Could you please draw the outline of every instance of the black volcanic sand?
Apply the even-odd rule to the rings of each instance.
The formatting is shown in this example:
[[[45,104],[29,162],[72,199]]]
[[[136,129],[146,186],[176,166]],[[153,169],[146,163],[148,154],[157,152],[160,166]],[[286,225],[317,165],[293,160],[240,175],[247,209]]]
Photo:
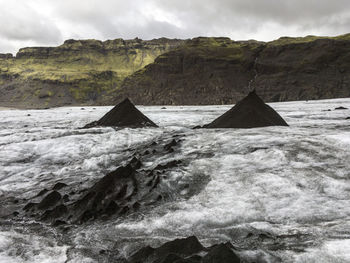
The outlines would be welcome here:
[[[128,127],[132,128],[149,127],[159,127],[147,117],[135,107],[133,103],[127,98],[125,100],[118,104],[111,110],[103,116],[100,120],[88,124],[83,128],[89,128],[99,126],[107,126]]]
[[[233,107],[228,111],[216,119],[212,122],[208,124],[203,126],[203,128],[251,128],[271,126],[289,126],[280,115],[272,108],[266,104],[264,102],[256,93],[255,91],[251,91],[244,99],[240,101]]]

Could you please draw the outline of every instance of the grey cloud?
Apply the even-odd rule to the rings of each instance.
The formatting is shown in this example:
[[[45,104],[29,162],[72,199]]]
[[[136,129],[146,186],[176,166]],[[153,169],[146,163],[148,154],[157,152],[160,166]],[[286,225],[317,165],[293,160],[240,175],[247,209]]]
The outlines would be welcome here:
[[[30,42],[35,42],[43,44],[51,44],[61,40],[62,38],[60,32],[54,23],[48,18],[39,13],[24,2],[15,1],[8,3],[8,2],[1,4],[6,6],[6,11],[2,10],[0,17],[0,22],[2,26],[0,28],[0,34],[1,38],[6,39],[10,41],[22,41],[26,40]]]
[[[9,46],[17,47],[19,43],[38,44],[58,44],[65,38],[87,38],[110,39],[121,37],[126,38],[138,37],[148,39],[161,37],[178,38],[189,38],[199,36],[226,36],[236,39],[256,38],[260,40],[267,40],[286,35],[303,35],[310,34],[333,35],[347,33],[350,23],[350,1],[346,0],[329,1],[325,0],[194,0],[134,0],[130,1],[120,0],[62,0],[58,1],[50,0],[0,0],[3,10],[0,14],[0,23],[5,26],[0,27],[0,37],[4,40],[0,41],[0,51]]]

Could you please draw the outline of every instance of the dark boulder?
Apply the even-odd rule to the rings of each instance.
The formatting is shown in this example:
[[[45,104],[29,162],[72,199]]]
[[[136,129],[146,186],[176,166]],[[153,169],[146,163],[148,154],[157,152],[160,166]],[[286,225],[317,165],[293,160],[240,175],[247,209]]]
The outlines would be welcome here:
[[[216,119],[212,122],[202,127],[207,128],[250,128],[270,126],[289,126],[278,113],[272,108],[263,102],[263,100],[257,95],[255,91],[251,91],[244,99],[240,101],[233,107],[228,111]]]
[[[131,101],[127,98],[116,106],[102,117],[100,120],[88,124],[83,128],[89,128],[97,126],[107,126],[128,127],[134,128],[145,127],[159,127],[135,107]]]

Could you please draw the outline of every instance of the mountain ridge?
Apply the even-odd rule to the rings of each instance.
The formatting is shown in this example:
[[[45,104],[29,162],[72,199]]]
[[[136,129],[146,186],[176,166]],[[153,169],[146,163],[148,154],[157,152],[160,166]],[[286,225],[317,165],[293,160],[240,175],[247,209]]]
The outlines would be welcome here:
[[[119,39],[102,41],[98,40],[66,40],[62,45],[55,47],[32,47],[20,49],[16,56],[9,54],[0,54],[0,105],[31,108],[71,105],[114,105],[129,96],[136,104],[155,105],[170,104],[174,105],[191,104],[231,104],[243,98],[253,85],[265,101],[275,101],[345,97],[350,96],[348,74],[350,66],[350,34],[334,37],[325,37],[309,36],[298,38],[283,37],[270,42],[263,42],[254,40],[234,41],[225,37],[200,37],[184,40],[163,38],[150,40],[142,40],[137,38],[130,40]]]

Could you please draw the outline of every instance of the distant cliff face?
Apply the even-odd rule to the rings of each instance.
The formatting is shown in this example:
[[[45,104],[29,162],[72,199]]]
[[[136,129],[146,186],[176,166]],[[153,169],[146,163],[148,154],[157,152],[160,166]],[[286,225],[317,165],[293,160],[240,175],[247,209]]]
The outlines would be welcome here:
[[[208,104],[232,104],[246,96],[253,88],[266,101],[300,100],[350,97],[350,34],[332,38],[327,38],[310,36],[302,38],[282,38],[268,43],[253,41],[233,41],[228,38],[195,38],[191,40],[172,40],[164,38],[148,41],[138,39],[128,40],[117,39],[103,42],[95,40],[68,40],[62,45],[57,47],[27,48],[21,49],[14,58],[11,54],[0,54],[0,106],[33,107],[47,107],[69,105],[114,105],[129,96],[135,104],[156,105],[166,104],[179,105]]]
[[[255,88],[258,94],[266,101],[304,100],[333,98],[350,96],[350,34],[338,37],[330,38],[307,37],[303,38],[282,38],[273,42],[265,43],[252,41],[236,42],[223,38],[198,38],[187,41],[185,45],[159,56],[155,61],[126,79],[122,84],[121,94],[116,94],[114,101],[117,101],[128,95],[136,104],[171,104],[175,105],[192,104],[221,104],[234,103],[243,98],[250,90]]]
[[[0,105],[7,106],[42,107],[83,104],[101,104],[111,100],[111,96],[119,90],[123,79],[153,61],[156,57],[182,44],[184,40],[174,40],[162,38],[148,41],[138,39],[128,40],[118,39],[105,41],[91,40],[66,40],[63,45],[56,47],[37,47],[20,49],[15,58],[10,54],[0,54]]]

